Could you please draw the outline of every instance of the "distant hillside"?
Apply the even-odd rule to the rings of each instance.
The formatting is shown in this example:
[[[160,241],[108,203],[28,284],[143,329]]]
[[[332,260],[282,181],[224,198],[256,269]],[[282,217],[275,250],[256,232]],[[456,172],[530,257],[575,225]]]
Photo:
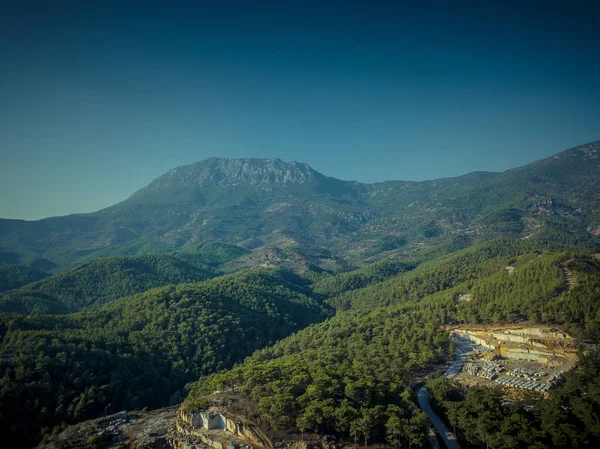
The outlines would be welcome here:
[[[220,241],[254,248],[263,244],[275,248],[290,238],[302,246],[326,248],[332,255],[360,262],[383,252],[412,249],[437,244],[460,234],[474,241],[501,236],[540,238],[572,245],[600,247],[600,141],[576,147],[540,161],[502,173],[472,173],[459,177],[420,182],[392,181],[370,184],[339,180],[322,175],[305,164],[274,159],[211,159],[171,170],[121,203],[91,214],[80,214],[29,222],[21,220],[0,220],[0,246],[4,254],[31,255],[65,267],[85,257],[93,258],[139,245],[165,252],[207,241]]]
[[[313,292],[327,296],[333,296],[350,291],[360,289],[396,276],[400,274],[413,270],[417,265],[417,263],[406,262],[398,260],[392,260],[388,259],[365,266],[359,269],[319,279],[313,286]]]
[[[337,309],[371,309],[419,299],[424,297],[456,286],[466,281],[488,276],[500,270],[507,263],[507,259],[529,252],[539,251],[547,246],[535,241],[505,238],[497,238],[436,259],[424,262],[414,269],[380,281],[370,282],[362,288],[356,289],[347,289],[329,300]],[[338,276],[347,276],[352,273],[346,273]]]
[[[22,286],[45,278],[49,276],[48,274],[32,268],[18,265],[0,264],[0,293],[6,291],[17,288]]]
[[[69,264],[76,265],[90,262],[97,259],[103,259],[124,256],[140,256],[152,254],[168,254],[179,249],[175,246],[161,241],[143,238],[130,240],[112,245],[103,247],[99,249],[94,249],[90,251],[86,251],[83,255],[74,255],[74,259],[67,262],[63,261]]]
[[[217,273],[211,268],[194,266],[169,255],[149,255],[133,257],[122,257],[97,260],[9,292],[0,297],[0,311],[5,312],[30,313],[62,313],[78,311],[99,306],[111,301],[156,287],[171,284],[197,282],[214,277]]]
[[[27,267],[44,272],[50,272],[57,268],[57,264],[47,259],[37,256],[32,252],[28,250],[24,250],[19,252],[0,250],[0,264],[18,265]]]
[[[203,243],[191,245],[171,254],[175,257],[195,265],[201,264],[216,267],[232,261],[249,253],[249,251],[236,245],[218,242],[203,242]]]
[[[229,368],[253,352],[312,323],[321,321],[331,315],[331,309],[310,298],[303,279],[274,269],[221,277],[201,283],[157,288],[129,298],[122,299],[90,312],[65,315],[29,316],[0,314],[0,436],[5,443],[18,447],[27,447],[39,442],[41,428],[48,430],[62,423],[71,423],[125,409],[163,406],[176,403],[183,399],[183,388],[186,383],[203,375]]]

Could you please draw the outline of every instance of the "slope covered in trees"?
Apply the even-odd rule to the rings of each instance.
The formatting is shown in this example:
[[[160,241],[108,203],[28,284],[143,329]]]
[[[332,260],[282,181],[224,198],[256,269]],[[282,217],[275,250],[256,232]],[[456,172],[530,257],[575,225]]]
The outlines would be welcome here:
[[[359,289],[375,283],[381,282],[397,275],[411,270],[415,268],[418,263],[406,262],[399,260],[388,259],[371,264],[356,270],[320,279],[313,285],[313,292],[327,296],[334,296],[346,292]]]
[[[564,252],[529,252],[532,248],[528,242],[497,240],[462,252],[432,264],[423,264],[413,271],[363,289],[360,303],[352,310],[341,312],[326,322],[314,325],[268,348],[259,351],[242,364],[229,371],[202,378],[194,385],[184,405],[190,409],[205,406],[213,391],[234,386],[238,393],[257,404],[260,424],[272,430],[293,428],[299,431],[334,432],[346,438],[386,441],[391,445],[421,443],[425,435],[413,396],[406,387],[415,373],[451,356],[452,348],[449,335],[441,325],[457,322],[517,322],[527,319],[533,322],[561,323],[578,337],[597,340],[600,314],[600,263],[591,257]],[[478,408],[473,412],[479,421],[504,426],[502,432],[509,436],[512,426],[525,426],[514,416],[504,423],[503,418],[485,414],[485,407],[492,399],[478,393],[461,406]],[[588,391],[570,389],[570,401],[581,406],[577,425],[593,425],[594,398],[585,399]],[[564,278],[559,263],[569,260],[575,283],[571,289],[563,289]],[[471,302],[458,302],[459,295],[472,294]],[[528,447],[524,442],[517,442],[502,447]],[[484,441],[480,435],[470,440],[478,444]],[[533,433],[527,441],[542,442]],[[396,305],[381,307],[375,305],[391,302]],[[561,447],[555,441],[547,447]],[[511,271],[504,269],[509,264],[515,269]]]
[[[600,261],[590,256],[565,253],[544,252],[540,254],[533,253],[503,259],[507,261],[513,261],[515,268],[513,274],[500,267],[488,276],[476,277],[419,299],[403,301],[399,303],[400,309],[407,313],[418,312],[426,315],[426,319],[441,323],[495,323],[499,322],[514,323],[526,320],[535,323],[547,323],[560,324],[571,334],[581,338],[597,341],[600,335]],[[568,267],[574,277],[573,287],[564,290],[565,281],[558,261],[572,260]],[[472,297],[470,301],[459,301],[459,296],[470,293]],[[502,258],[497,261],[503,265]]]
[[[157,288],[85,313],[50,316],[3,315],[0,378],[0,410],[4,435],[21,437],[32,434],[30,426],[43,426],[46,434],[54,427],[126,408],[155,407],[182,400],[182,385],[199,377],[187,399],[188,408],[205,403],[209,393],[231,387],[257,405],[259,423],[267,428],[337,433],[351,440],[386,441],[393,446],[421,443],[427,421],[418,409],[408,385],[416,373],[430,370],[453,354],[450,339],[442,324],[460,322],[530,321],[560,323],[576,336],[597,339],[600,313],[600,262],[590,256],[571,252],[554,252],[533,241],[497,239],[416,266],[398,261],[380,262],[340,276],[318,277],[314,282],[282,271],[270,270],[225,276],[197,284]],[[567,262],[574,279],[572,287],[566,290],[560,264]],[[223,372],[255,350],[272,344],[233,369]],[[332,315],[328,302],[338,305],[337,316],[301,330]],[[459,296],[470,293],[471,302],[458,302]],[[274,342],[300,329],[294,336]]]
[[[26,266],[7,264],[0,264],[0,293],[10,290],[18,288],[25,285],[48,277],[49,275],[41,271]]]
[[[274,431],[290,427],[323,434],[335,432],[353,439],[385,439],[386,432],[392,433],[398,438],[420,442],[425,435],[427,420],[414,403],[414,397],[406,386],[412,374],[444,359],[450,348],[450,338],[448,334],[416,315],[406,316],[393,307],[374,311],[366,315],[358,312],[344,312],[321,324],[314,325],[266,349],[257,352],[243,364],[229,371],[200,379],[193,387],[184,405],[192,410],[206,400],[204,395],[233,386],[258,405],[261,425]]]
[[[540,251],[549,245],[539,242],[501,238],[470,247],[443,257],[424,262],[415,269],[378,283],[376,278],[372,284],[360,289],[341,293],[330,301],[339,309],[357,308],[366,309],[389,305],[408,300],[415,300],[452,287],[468,280],[487,276],[498,271],[513,257],[532,251]]]
[[[305,287],[293,276],[283,272],[267,270],[223,277],[201,283],[157,288],[134,297],[114,302],[92,312],[57,316],[27,316],[3,314],[0,327],[2,362],[0,366],[0,430],[4,438],[15,438],[22,447],[28,435],[35,441],[41,435],[31,430],[46,432],[63,423],[71,423],[124,409],[163,406],[181,399],[181,390],[185,383],[209,373],[228,368],[252,352],[312,323],[325,319],[331,313],[328,308],[308,297]]]
[[[201,264],[216,267],[232,261],[244,255],[248,254],[248,250],[236,245],[212,241],[189,246],[179,251],[173,253],[174,256],[189,263],[196,265]]]
[[[107,259],[100,259],[66,271],[7,293],[0,300],[0,311],[22,313],[61,313],[78,311],[99,306],[122,297],[132,295],[152,288],[170,284],[197,282],[214,277],[216,274],[212,268],[192,265],[167,255],[148,255],[135,257],[122,257]]]
[[[73,263],[78,264],[88,263],[95,260],[125,256],[138,256],[164,254],[170,255],[196,266],[208,266],[217,267],[246,254],[248,251],[238,246],[222,242],[210,241],[190,245],[183,248],[179,248],[175,245],[151,239],[137,239],[130,241],[121,243],[97,250],[75,259]]]

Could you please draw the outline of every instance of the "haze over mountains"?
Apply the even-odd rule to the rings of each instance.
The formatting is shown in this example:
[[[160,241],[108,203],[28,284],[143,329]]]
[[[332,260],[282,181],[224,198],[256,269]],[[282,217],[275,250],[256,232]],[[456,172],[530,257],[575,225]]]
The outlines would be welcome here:
[[[558,228],[572,243],[592,238],[598,231],[600,206],[600,140],[570,149],[549,158],[501,173],[477,172],[458,177],[421,182],[391,181],[367,184],[328,177],[314,170],[306,164],[275,159],[229,159],[213,158],[190,165],[174,168],[122,202],[94,213],[49,218],[36,221],[0,219],[0,255],[3,260],[48,270],[69,266],[99,256],[131,255],[173,250],[198,242],[213,240],[234,243],[250,249],[260,247],[271,248],[292,243],[327,249],[333,256],[355,261],[384,250],[390,250],[408,244],[421,244],[449,237],[457,233],[474,238],[502,235],[521,236],[552,236]]]

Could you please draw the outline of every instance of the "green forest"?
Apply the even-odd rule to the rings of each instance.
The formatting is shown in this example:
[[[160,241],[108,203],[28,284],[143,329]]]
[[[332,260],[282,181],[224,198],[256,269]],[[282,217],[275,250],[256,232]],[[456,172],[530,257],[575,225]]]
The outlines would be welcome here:
[[[74,312],[96,307],[117,299],[164,285],[197,282],[217,276],[214,269],[200,265],[193,265],[168,255],[147,255],[132,257],[120,257],[96,260],[39,281],[25,285],[0,297],[0,311],[29,314],[34,313],[52,314]]]
[[[11,264],[0,264],[0,293],[18,288],[20,287],[48,277],[49,275],[41,271],[29,267]]]
[[[427,420],[414,404],[414,395],[407,387],[411,374],[444,360],[451,347],[449,334],[417,315],[406,315],[396,307],[375,310],[367,314],[351,311],[342,313],[322,324],[314,325],[266,349],[257,352],[243,364],[229,371],[202,379],[194,385],[185,405],[193,409],[206,393],[233,385],[256,402],[260,411],[260,421],[263,426],[275,430],[295,427],[300,430],[326,434],[337,432],[350,438],[368,441],[385,439],[386,432],[391,430],[395,421],[400,420],[398,426],[411,429],[411,433],[398,435],[419,442],[424,438]]]
[[[417,253],[407,258],[386,259],[343,274],[309,273],[303,276],[275,268],[221,275],[214,267],[243,253],[231,248],[210,249],[213,268],[192,257],[185,261],[173,256],[131,256],[97,260],[9,291],[2,298],[3,307],[18,303],[21,308],[0,314],[0,432],[3,438],[30,446],[49,439],[67,425],[126,409],[155,408],[182,402],[190,410],[210,404],[212,391],[230,389],[255,404],[256,415],[251,417],[270,432],[334,434],[358,444],[383,443],[396,447],[419,447],[425,444],[429,420],[417,405],[414,379],[435,371],[454,356],[454,345],[443,325],[457,323],[534,322],[560,324],[581,341],[597,342],[600,325],[600,261],[590,254],[534,241],[499,238],[447,254],[447,249]],[[599,437],[596,427],[598,383],[585,381],[597,375],[599,356],[594,352],[582,357],[581,367],[569,374],[565,383],[549,401],[533,400],[533,409],[506,408],[497,392],[489,390],[458,391],[441,377],[428,380],[436,405],[463,440],[476,447],[486,442],[490,448],[519,447],[592,447]],[[502,425],[492,433],[484,427],[485,416],[492,416]],[[521,435],[528,423],[546,430]],[[565,288],[565,267],[573,275],[572,286]],[[465,293],[473,296],[470,302],[457,301]],[[555,404],[567,408],[554,417]],[[568,426],[556,426],[557,420],[565,418]],[[201,252],[202,245],[189,253]]]
[[[193,409],[210,401],[210,392],[233,386],[244,396],[256,402],[261,425],[274,430],[288,428],[327,434],[333,431],[350,440],[386,442],[395,447],[424,444],[427,426],[420,411],[415,406],[415,390],[408,387],[416,373],[435,370],[436,364],[452,358],[453,346],[448,333],[440,328],[445,323],[513,322],[563,323],[573,334],[586,341],[596,341],[598,336],[600,307],[600,261],[586,255],[540,249],[532,253],[530,244],[502,239],[466,250],[440,261],[422,264],[410,272],[349,293],[343,308],[349,308],[324,323],[313,325],[269,348],[258,351],[244,363],[229,371],[205,377],[192,385],[184,406]],[[493,437],[498,444],[488,447],[594,447],[600,437],[593,424],[581,438],[569,440],[568,433],[597,419],[599,390],[597,381],[586,383],[585,389],[579,391],[573,384],[592,377],[598,368],[596,352],[582,358],[582,369],[571,374],[557,397],[576,403],[579,410],[568,415],[573,428],[565,433],[555,429],[553,435],[529,433],[525,439],[516,436],[506,444],[498,442],[520,425],[522,431],[528,427],[508,410],[501,412],[507,415],[502,432]],[[500,408],[501,398],[498,393],[474,390],[468,394],[448,393],[460,406],[469,407],[481,403]],[[559,264],[567,260],[575,279],[571,291],[563,289],[563,274]],[[475,445],[492,442],[492,435],[465,433],[463,439]],[[494,416],[479,408],[480,414],[472,411],[481,422],[496,422]],[[556,407],[557,402],[538,401],[547,414]],[[465,292],[473,295],[473,301],[458,303],[457,297]],[[473,422],[465,421],[460,424],[465,430],[474,428]],[[529,417],[531,424],[540,425],[542,421]],[[344,297],[337,295],[334,302],[339,306]],[[509,264],[515,269],[511,275],[505,268]],[[568,440],[570,445],[557,444]],[[443,378],[432,382],[445,382]]]
[[[182,389],[186,383],[202,375],[230,367],[257,349],[264,347],[311,323],[323,320],[332,314],[330,308],[308,297],[305,287],[296,283],[297,279],[290,274],[269,270],[227,276],[201,283],[156,288],[130,298],[125,298],[90,312],[64,315],[27,316],[16,314],[3,314],[0,326],[2,364],[0,368],[0,430],[4,436],[12,435],[16,441],[29,439],[33,442],[59,426],[126,409],[165,406],[183,400]]]

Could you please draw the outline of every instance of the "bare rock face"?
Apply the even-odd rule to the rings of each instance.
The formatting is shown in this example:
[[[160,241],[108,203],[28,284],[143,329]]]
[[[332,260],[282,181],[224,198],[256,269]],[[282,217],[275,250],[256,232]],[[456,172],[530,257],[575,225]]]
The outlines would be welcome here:
[[[41,445],[40,449],[51,449],[84,448],[93,447],[97,449],[150,449],[170,449],[169,440],[174,434],[174,425],[176,414],[176,407],[170,407],[149,412],[136,411],[132,412],[123,412],[70,426],[60,433]]]
[[[218,407],[192,411],[181,406],[160,409],[148,412],[140,411],[123,412],[70,426],[40,446],[40,449],[57,449],[93,447],[97,449],[276,449],[337,449],[336,442],[328,437],[313,438],[309,441],[288,440],[278,442],[275,446],[268,435],[256,425],[240,416],[230,415],[225,409]]]
[[[250,446],[256,448],[273,449],[273,444],[268,436],[254,424],[240,417],[235,417],[223,409],[216,407],[212,407],[206,410],[189,410],[185,407],[181,407],[175,422],[176,433],[172,434],[169,440],[172,447],[183,448],[187,445],[199,443],[214,449],[229,449],[233,443],[235,447]]]
[[[241,185],[267,188],[274,185],[305,184],[311,183],[325,177],[314,170],[305,163],[291,162],[285,162],[279,159],[235,159],[211,158],[204,161],[189,165],[174,168],[151,183],[140,192],[149,192],[170,188],[174,186],[183,187],[198,187],[237,186]]]

